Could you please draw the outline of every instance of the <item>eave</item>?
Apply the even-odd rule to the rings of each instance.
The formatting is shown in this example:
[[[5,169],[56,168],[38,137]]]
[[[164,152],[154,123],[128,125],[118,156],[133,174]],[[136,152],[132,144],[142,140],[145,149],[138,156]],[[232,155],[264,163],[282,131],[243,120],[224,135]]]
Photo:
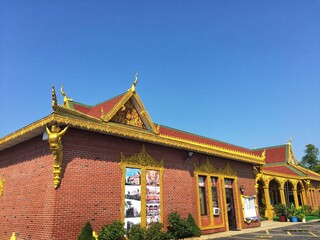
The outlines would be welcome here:
[[[186,140],[163,135],[159,135],[137,128],[110,122],[104,123],[97,121],[89,121],[85,119],[82,119],[71,116],[63,116],[53,113],[52,114],[17,131],[1,139],[0,140],[0,151],[13,146],[43,133],[47,124],[56,123],[68,125],[71,127],[105,134],[143,141],[170,147],[192,151],[209,155],[222,157],[224,158],[255,164],[265,164],[265,156],[261,156],[242,152],[234,150],[211,145]]]

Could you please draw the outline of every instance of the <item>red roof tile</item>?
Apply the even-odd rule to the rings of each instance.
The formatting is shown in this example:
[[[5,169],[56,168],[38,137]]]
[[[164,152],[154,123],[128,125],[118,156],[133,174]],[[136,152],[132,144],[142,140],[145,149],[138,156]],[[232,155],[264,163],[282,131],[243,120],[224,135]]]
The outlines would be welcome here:
[[[207,138],[193,134],[178,130],[162,126],[161,125],[160,130],[160,134],[165,135],[172,137],[179,138],[186,140],[193,141],[198,143],[202,143],[216,146],[229,149],[257,155],[261,155],[261,153],[255,152],[249,149],[230,144],[219,141],[212,139]]]
[[[287,146],[285,145],[281,145],[283,146],[278,146],[266,149],[266,164],[269,164],[282,162],[286,162],[287,154]]]
[[[101,117],[101,109],[103,108],[104,113],[108,113],[122,98],[124,94],[122,94],[118,96],[106,101],[96,105],[92,107],[86,107],[82,105],[77,105],[79,104],[74,103],[74,109],[86,114],[94,117],[99,118]]]
[[[298,176],[302,176],[300,175],[296,172],[294,170],[290,169],[290,167],[286,165],[281,165],[279,166],[264,166],[263,165],[262,170],[266,171],[273,172],[276,174],[281,173],[289,175]]]

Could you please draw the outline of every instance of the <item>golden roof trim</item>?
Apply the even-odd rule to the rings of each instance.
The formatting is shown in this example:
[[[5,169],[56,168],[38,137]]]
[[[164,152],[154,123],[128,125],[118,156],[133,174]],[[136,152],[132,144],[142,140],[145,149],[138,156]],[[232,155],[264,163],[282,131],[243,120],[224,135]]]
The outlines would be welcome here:
[[[259,163],[264,163],[265,158],[265,154],[263,152],[261,156],[249,153],[242,152],[237,150],[234,150],[209,144],[197,142],[196,141],[181,139],[183,138],[174,137],[167,135],[160,134],[162,137],[190,144],[195,145],[201,147],[210,148],[217,154],[213,154],[220,156],[235,159],[240,159],[238,158],[240,155],[241,159],[241,160],[252,161],[252,160],[259,161]],[[233,155],[237,155],[238,157],[237,158],[231,157]]]
[[[149,142],[164,145],[181,149],[191,150],[205,154],[218,156],[230,159],[238,160],[246,162],[264,164],[264,157],[229,149],[201,143],[197,143],[192,141],[188,141],[163,135],[155,135],[154,133],[124,125],[121,125],[114,123],[89,122],[84,119],[80,119],[70,116],[63,116],[53,113],[53,114],[38,121],[0,140],[0,144],[8,142],[38,128],[44,127],[47,123],[56,122],[62,124],[68,124],[72,127],[98,132],[112,134],[110,135],[120,136],[137,140]]]

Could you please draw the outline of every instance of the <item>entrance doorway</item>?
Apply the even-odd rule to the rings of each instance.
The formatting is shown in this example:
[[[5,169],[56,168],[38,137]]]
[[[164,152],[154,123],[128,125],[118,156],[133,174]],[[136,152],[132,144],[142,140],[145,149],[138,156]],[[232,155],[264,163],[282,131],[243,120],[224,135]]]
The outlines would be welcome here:
[[[225,179],[225,184],[226,200],[227,210],[228,220],[229,230],[236,230],[236,221],[235,214],[234,201],[232,183],[233,181],[229,179]]]

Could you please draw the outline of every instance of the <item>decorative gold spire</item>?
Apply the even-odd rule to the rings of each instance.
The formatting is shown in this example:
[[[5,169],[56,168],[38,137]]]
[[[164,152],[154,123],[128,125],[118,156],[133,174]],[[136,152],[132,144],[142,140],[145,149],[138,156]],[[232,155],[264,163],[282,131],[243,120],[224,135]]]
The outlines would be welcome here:
[[[292,137],[290,137],[288,141],[288,145],[291,145],[292,141]]]
[[[138,80],[138,72],[136,72],[135,79],[131,87],[128,91],[136,92],[134,91],[136,91],[136,87]]]
[[[64,105],[66,108],[70,108],[70,106],[69,102],[70,102],[74,101],[72,99],[67,97],[66,93],[65,93],[62,85],[60,83],[60,89],[62,96],[63,94],[64,100],[63,98],[64,104]]]
[[[52,87],[52,107],[54,111],[57,106],[57,101],[55,89],[53,84]]]

